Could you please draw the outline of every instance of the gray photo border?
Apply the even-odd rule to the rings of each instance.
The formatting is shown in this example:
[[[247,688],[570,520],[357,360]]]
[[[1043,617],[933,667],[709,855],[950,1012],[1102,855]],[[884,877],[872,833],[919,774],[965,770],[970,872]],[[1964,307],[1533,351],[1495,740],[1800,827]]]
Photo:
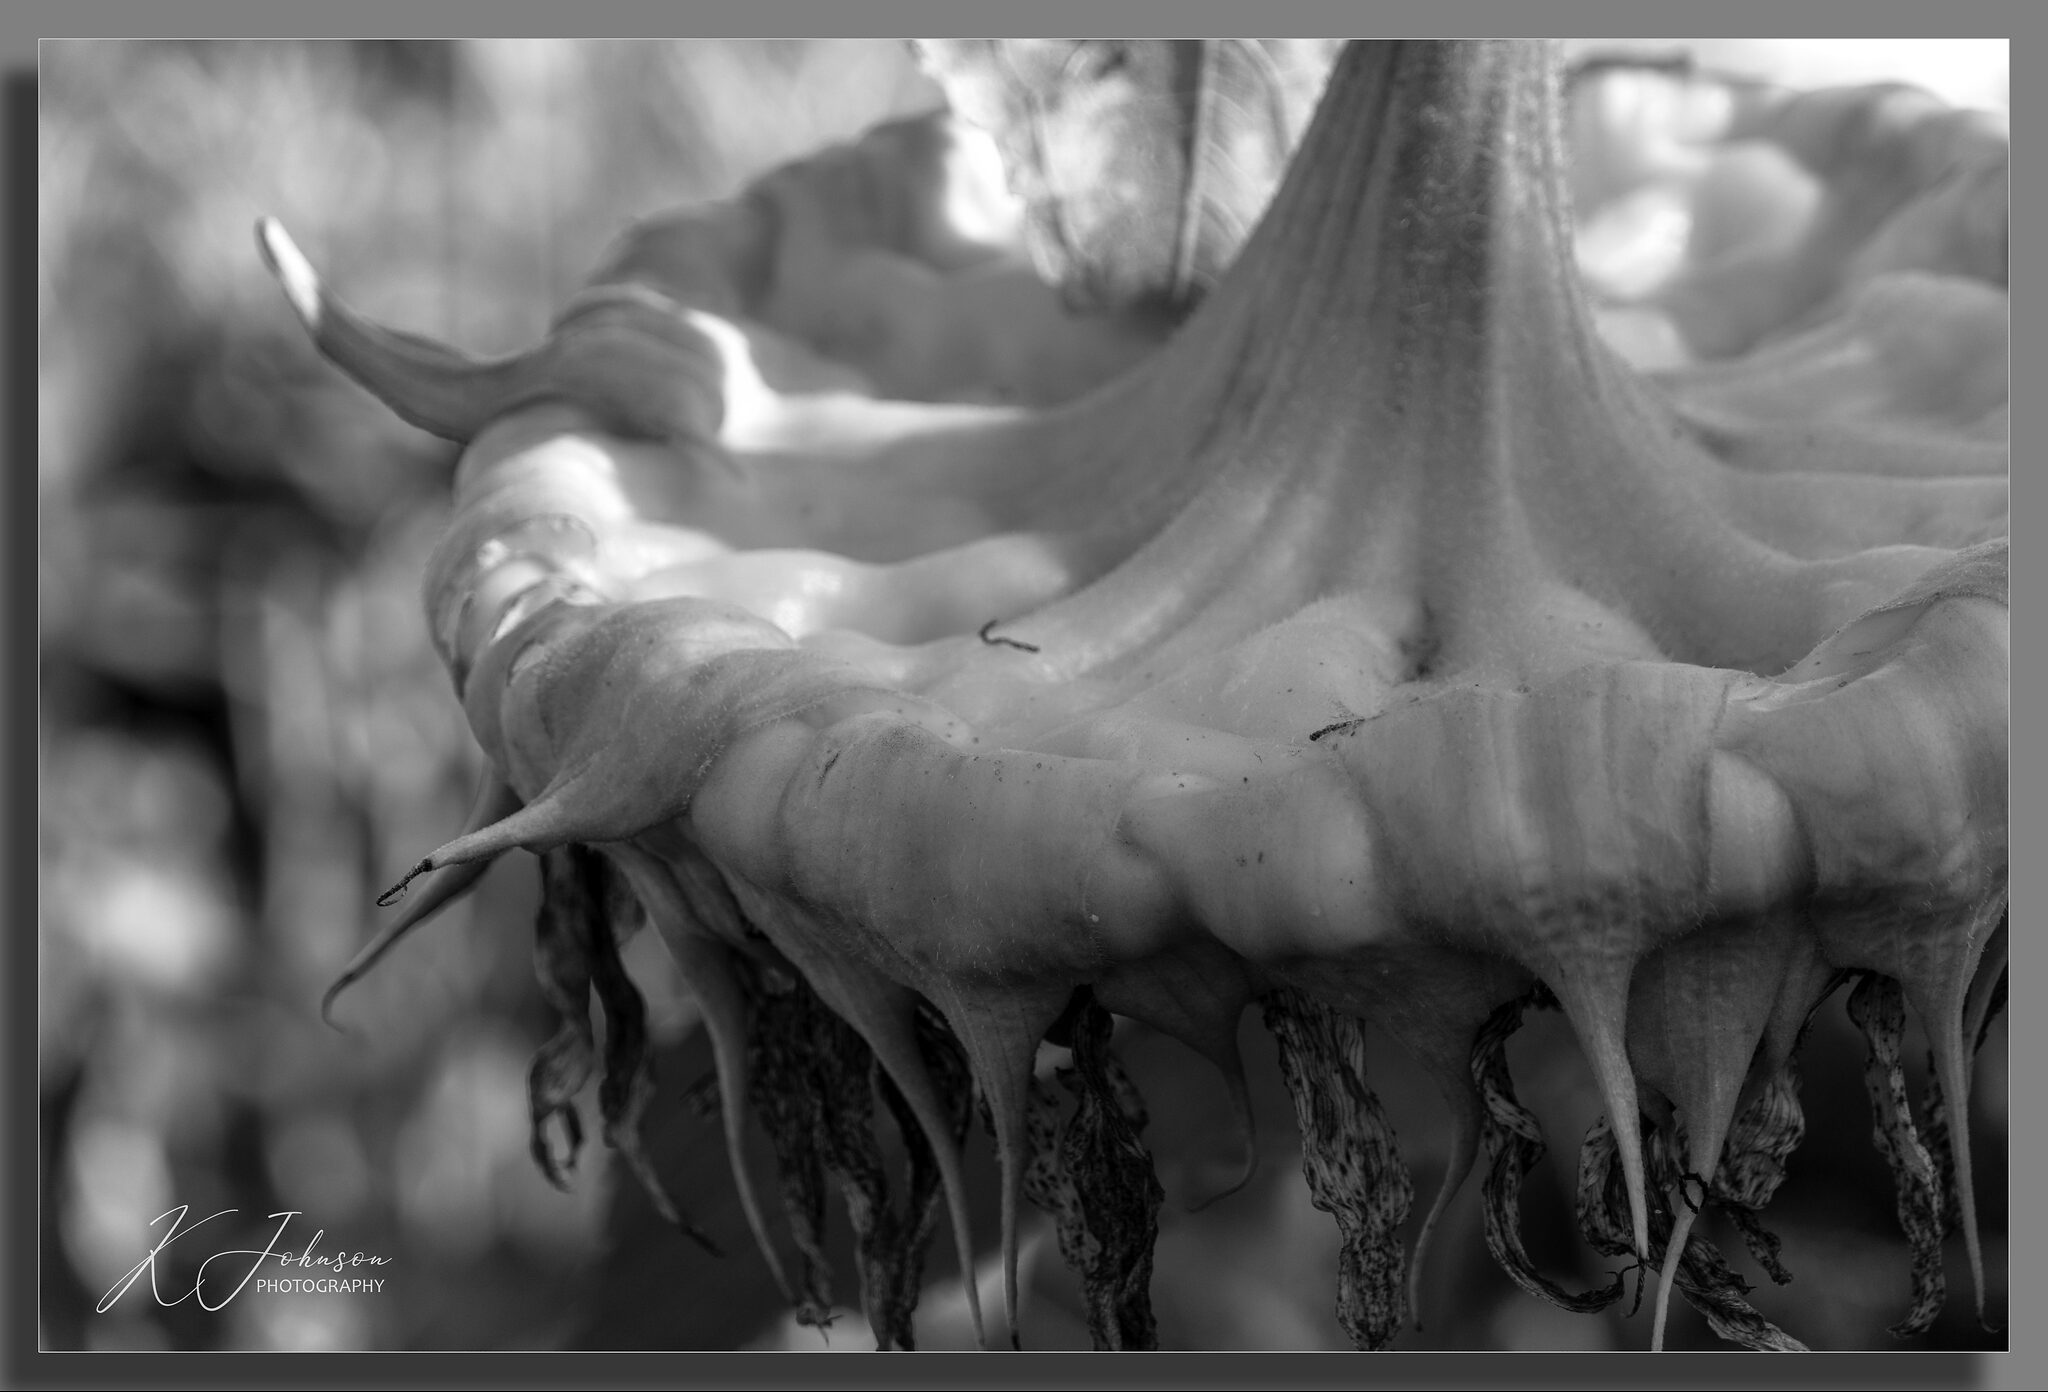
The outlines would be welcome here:
[[[491,35],[625,37],[891,36],[919,31],[976,34],[1240,33],[1252,12],[1241,0],[1140,0],[1109,5],[1037,0],[1026,8],[918,0],[833,5],[766,0],[696,4],[587,0],[567,9],[519,0],[355,0],[345,8],[268,6],[249,0],[161,0],[161,4],[15,0],[0,15],[0,106],[8,199],[0,322],[5,324],[6,529],[1,613],[10,668],[0,696],[8,897],[21,909],[6,940],[6,1018],[0,1034],[9,1121],[0,1222],[0,1382],[15,1387],[312,1387],[384,1383],[436,1387],[654,1387],[696,1382],[788,1386],[1029,1386],[1053,1376],[1074,1386],[1316,1387],[1360,1384],[1587,1388],[1729,1386],[1730,1378],[1788,1387],[2030,1387],[2048,1380],[2048,1352],[2026,1311],[2047,1286],[2041,1253],[2019,1234],[2041,1232],[2045,1202],[2023,1193],[2011,1216],[2011,1288],[2029,1296],[2011,1310],[2013,1352],[2003,1354],[1819,1354],[1746,1373],[1720,1361],[1740,1354],[1390,1354],[1064,1355],[1057,1371],[1033,1355],[932,1354],[883,1362],[860,1354],[38,1354],[36,945],[26,926],[35,907],[37,868],[30,814],[36,788],[35,438],[36,49],[39,38],[163,35],[298,37]],[[1830,0],[1824,3],[1641,7],[1596,0],[1508,5],[1412,0],[1366,6],[1317,0],[1259,0],[1256,27],[1263,33],[1334,35],[1365,27],[1390,35],[1609,34],[1819,37],[1846,32],[1879,36],[2011,37],[2017,50],[2042,11],[2008,0],[1925,9]],[[2043,578],[2023,545],[2015,563],[2015,684],[2036,685],[2042,661],[2036,604],[2016,602]],[[2010,1146],[2018,1152],[2043,1138],[2043,1109],[2017,1103],[2040,1086],[2015,1069]],[[2013,185],[2013,223],[2025,227],[2040,210],[2040,189],[2024,139]],[[2009,795],[2016,825],[2043,825],[2044,784],[2015,775]],[[2011,1052],[2028,1056],[2048,1025],[2019,1010],[2010,1015]],[[2015,917],[2042,891],[2015,856]],[[2041,765],[2032,736],[2013,741],[2012,771]],[[2014,318],[2015,357],[2033,361],[2031,317]],[[2016,512],[2039,487],[2023,466],[2013,471]],[[2012,300],[2025,305],[2034,272],[2015,266]],[[2013,950],[2015,971],[2037,953],[2023,932]],[[2024,127],[2028,87],[2014,91],[2014,125]],[[2037,428],[2020,410],[2015,432]]]

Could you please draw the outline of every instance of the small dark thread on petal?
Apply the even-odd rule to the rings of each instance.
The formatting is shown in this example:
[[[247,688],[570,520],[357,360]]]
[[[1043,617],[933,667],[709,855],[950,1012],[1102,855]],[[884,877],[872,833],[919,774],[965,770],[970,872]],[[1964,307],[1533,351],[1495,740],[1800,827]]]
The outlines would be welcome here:
[[[978,630],[977,635],[983,643],[993,646],[998,645],[1006,646],[1030,653],[1038,653],[1040,649],[1038,645],[1000,636],[994,636],[991,632],[998,620],[990,620]]]

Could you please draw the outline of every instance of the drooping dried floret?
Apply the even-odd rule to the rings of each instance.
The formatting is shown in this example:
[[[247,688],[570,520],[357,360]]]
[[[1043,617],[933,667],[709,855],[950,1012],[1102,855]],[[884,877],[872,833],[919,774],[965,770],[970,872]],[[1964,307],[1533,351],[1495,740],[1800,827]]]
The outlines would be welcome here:
[[[583,1140],[581,1118],[575,1099],[600,1066],[591,1005],[591,963],[595,954],[594,933],[610,927],[594,914],[571,912],[570,903],[578,899],[567,850],[544,857],[548,877],[535,929],[535,967],[543,998],[561,1020],[555,1033],[537,1052],[529,1072],[530,1146],[535,1162],[551,1183],[565,1189]],[[559,1125],[564,1146],[558,1154],[554,1140]]]
[[[640,1122],[656,1088],[647,1042],[644,1000],[625,970],[618,948],[619,935],[638,925],[631,902],[621,903],[615,878],[602,858],[590,848],[570,844],[541,855],[543,898],[536,925],[536,957],[544,993],[563,1019],[556,1035],[537,1052],[529,1077],[533,1157],[546,1176],[560,1186],[573,1166],[583,1133],[574,1098],[597,1064],[591,1000],[602,1007],[605,1026],[597,1093],[605,1143],[619,1154],[663,1217],[715,1255],[720,1249],[673,1202],[645,1151]],[[557,1160],[548,1129],[558,1119],[566,1131],[567,1155]]]
[[[1914,1125],[1900,1048],[1905,1022],[1905,1000],[1897,982],[1875,974],[1865,974],[1849,994],[1849,1016],[1864,1034],[1870,1050],[1864,1078],[1873,1116],[1873,1140],[1892,1173],[1897,1194],[1897,1217],[1912,1249],[1912,1303],[1907,1315],[1889,1331],[1901,1338],[1924,1332],[1938,1315],[1947,1295],[1940,1251],[1946,1232],[1947,1195],[1941,1173]]]
[[[1651,1243],[1648,1261],[1663,1261],[1667,1279],[1705,1318],[1717,1336],[1746,1348],[1763,1351],[1803,1351],[1805,1346],[1779,1329],[1743,1298],[1751,1287],[1727,1265],[1715,1245],[1698,1232],[1676,1235],[1672,1210],[1661,1201],[1650,1210]],[[1582,1233],[1596,1250],[1611,1256],[1628,1256],[1635,1250],[1631,1234],[1632,1217],[1613,1129],[1604,1116],[1590,1130],[1581,1151],[1577,1212]],[[1685,1179],[1667,1145],[1653,1148],[1653,1170],[1661,1188]],[[1671,1259],[1674,1241],[1684,1243],[1676,1260]]]
[[[935,1219],[940,1180],[930,1147],[907,1104],[856,1030],[826,1006],[800,977],[740,960],[735,970],[750,1003],[748,1057],[753,1105],[775,1149],[789,1229],[803,1262],[799,1322],[825,1326],[832,1306],[831,1267],[824,1248],[825,1178],[836,1184],[852,1227],[863,1307],[881,1348],[915,1348],[911,1314]],[[954,1113],[949,1140],[958,1147],[968,1126],[970,1088],[956,1046],[939,1026],[921,1033],[920,1045],[952,1080],[942,1091]],[[908,1161],[902,1200],[894,1198],[876,1120],[875,1097],[882,1095],[902,1135]]]
[[[1303,1168],[1314,1203],[1336,1218],[1341,1236],[1336,1312],[1339,1324],[1360,1348],[1377,1349],[1388,1347],[1406,1319],[1406,1254],[1396,1233],[1412,1202],[1411,1178],[1399,1155],[1393,1128],[1365,1077],[1364,1040],[1359,1023],[1296,991],[1284,990],[1265,998],[1263,1016],[1279,1047],[1281,1070],[1292,1095],[1301,1135]]]
[[[1158,1207],[1163,1200],[1150,1153],[1139,1138],[1147,1119],[1141,1096],[1108,1046],[1112,1017],[1090,998],[1083,998],[1069,1015],[1073,1065],[1057,1075],[1076,1103],[1068,1112],[1049,1083],[1033,1078],[1027,1126],[1031,1148],[1021,1185],[1024,1196],[1053,1217],[1061,1255],[1081,1280],[1090,1336],[1098,1351],[1156,1348],[1156,1324],[1149,1300]]]
[[[1539,1119],[1516,1099],[1506,1057],[1506,1041],[1520,1028],[1525,1010],[1534,1004],[1554,1004],[1554,1000],[1541,991],[1502,1005],[1479,1035],[1473,1047],[1472,1069],[1485,1109],[1482,1137],[1487,1166],[1483,1181],[1483,1213],[1486,1241],[1497,1263],[1521,1288],[1565,1310],[1589,1314],[1609,1307],[1624,1291],[1622,1279],[1618,1274],[1610,1285],[1574,1295],[1541,1274],[1529,1257],[1521,1239],[1520,1192],[1525,1179],[1547,1151]]]
[[[866,1085],[866,1050],[859,1042],[850,1057],[845,1046],[852,1032],[794,978],[777,970],[753,971],[743,960],[737,965],[751,1006],[748,1057],[752,1103],[774,1149],[785,1219],[800,1258],[798,1322],[823,1328],[829,1324],[833,1304],[830,1261],[824,1249],[827,1170],[847,1191],[850,1216],[863,1209],[871,1216],[878,1171],[871,1146],[845,1146],[842,1130],[864,1130],[873,1102]],[[848,1128],[834,1124],[847,1111],[857,1114]]]
[[[1780,1258],[1781,1243],[1777,1235],[1762,1226],[1759,1216],[1785,1177],[1787,1159],[1804,1138],[1805,1122],[1798,1094],[1799,1081],[1796,1069],[1789,1061],[1770,1075],[1730,1128],[1725,1150],[1705,1195],[1720,1205],[1742,1235],[1751,1255],[1776,1284],[1787,1284],[1793,1277]]]

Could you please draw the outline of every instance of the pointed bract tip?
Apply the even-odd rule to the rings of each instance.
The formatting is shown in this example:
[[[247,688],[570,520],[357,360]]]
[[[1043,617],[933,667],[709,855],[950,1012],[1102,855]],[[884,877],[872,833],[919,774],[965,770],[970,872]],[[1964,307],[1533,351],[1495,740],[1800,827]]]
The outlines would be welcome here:
[[[379,907],[391,907],[404,897],[411,882],[419,876],[435,868],[433,858],[429,856],[416,863],[398,883],[380,895],[376,901]]]
[[[1671,1297],[1675,1288],[1679,1266],[1691,1238],[1691,1230],[1699,1210],[1692,1206],[1681,1185],[1676,1194],[1680,1202],[1670,1205],[1676,1216],[1658,1277],[1659,1288],[1653,1310],[1651,1352],[1662,1352],[1664,1348]]]
[[[310,263],[276,217],[265,216],[258,219],[256,226],[258,249],[266,265],[279,282],[295,313],[309,331],[317,332],[321,319],[322,292],[319,278]]]

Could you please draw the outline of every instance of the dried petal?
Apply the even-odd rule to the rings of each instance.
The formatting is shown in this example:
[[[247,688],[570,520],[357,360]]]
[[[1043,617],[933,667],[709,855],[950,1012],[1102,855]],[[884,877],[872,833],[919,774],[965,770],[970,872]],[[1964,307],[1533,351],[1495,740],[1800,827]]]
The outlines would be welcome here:
[[[1264,1017],[1279,1046],[1281,1068],[1293,1098],[1302,1138],[1303,1167],[1315,1205],[1336,1217],[1342,1238],[1336,1310],[1338,1321],[1360,1349],[1383,1349],[1392,1343],[1406,1318],[1406,1255],[1397,1233],[1412,1204],[1412,1182],[1397,1150],[1393,1129],[1375,1093],[1366,1082],[1363,1034],[1358,1022],[1293,989],[1282,989],[1265,998]]]
[[[855,1238],[863,1302],[880,1347],[913,1347],[910,1314],[915,1302],[915,1273],[923,1267],[923,1243],[911,1237],[917,1230],[930,1237],[933,1191],[929,1190],[901,1216],[891,1205],[889,1186],[873,1128],[874,1084],[888,1076],[855,1030],[814,998],[803,1002],[809,1028],[805,1052],[810,1076],[800,1082],[812,1100],[817,1150],[827,1172],[838,1182]],[[928,1163],[932,1149],[914,1126],[908,1132]],[[800,983],[792,997],[809,994]],[[891,1093],[901,1105],[900,1089]]]
[[[875,1318],[874,1298],[886,1284],[873,1279],[881,1248],[893,1246],[895,1216],[891,1210],[887,1178],[874,1132],[874,1060],[856,1031],[813,1000],[806,1002],[808,1041],[804,1048],[811,1065],[809,1084],[817,1151],[827,1173],[837,1182],[854,1235],[864,1304],[879,1342],[894,1340],[897,1333]]]
[[[1897,1192],[1897,1215],[1913,1251],[1913,1302],[1906,1317],[1889,1329],[1895,1337],[1906,1338],[1925,1332],[1933,1323],[1946,1299],[1940,1246],[1945,1235],[1946,1194],[1933,1160],[1914,1126],[1899,1048],[1905,1024],[1904,996],[1898,981],[1870,972],[1859,980],[1848,1000],[1850,1018],[1864,1034],[1869,1051],[1864,1080],[1873,1112],[1873,1139],[1892,1172]]]
[[[829,1322],[832,1306],[830,1261],[824,1249],[825,1177],[823,1095],[835,1080],[823,1075],[837,1071],[837,1061],[814,1058],[811,1050],[813,1014],[818,1010],[813,994],[791,973],[747,963],[739,971],[752,1005],[748,1052],[753,1106],[773,1146],[785,1216],[800,1257],[801,1277],[798,1322],[821,1327]],[[863,1049],[859,1075],[865,1087],[865,1053]]]
[[[1802,1351],[1807,1347],[1781,1330],[1742,1298],[1751,1288],[1728,1266],[1713,1243],[1693,1230],[1677,1263],[1669,1265],[1674,1285],[1687,1302],[1702,1313],[1716,1336],[1747,1348],[1763,1351]],[[1611,1126],[1604,1116],[1591,1127],[1581,1152],[1578,1203],[1580,1229],[1596,1249],[1610,1256],[1628,1255],[1633,1252],[1628,1195]],[[1680,1169],[1681,1138],[1655,1131],[1650,1149],[1654,1177],[1661,1192],[1682,1191],[1686,1177]],[[1651,1262],[1666,1262],[1675,1227],[1671,1209],[1660,1203],[1651,1209]]]
[[[1081,1280],[1092,1342],[1098,1350],[1156,1348],[1156,1326],[1148,1297],[1159,1206],[1163,1199],[1149,1152],[1137,1137],[1145,1121],[1144,1106],[1131,1079],[1109,1050],[1111,1017],[1092,997],[1082,996],[1069,1014],[1074,1066],[1058,1070],[1061,1084],[1077,1101],[1070,1112],[1058,1092],[1042,1078],[1032,1077],[1024,1127],[1029,1157],[1020,1174],[1019,1192],[1053,1219],[1061,1256]],[[982,1117],[993,1133],[993,1118],[985,1104]]]
[[[661,1215],[708,1251],[721,1255],[719,1247],[672,1202],[645,1150],[640,1129],[642,1115],[655,1090],[651,1056],[647,1048],[644,1000],[623,967],[614,926],[617,886],[613,883],[609,863],[590,847],[571,845],[543,855],[544,918],[552,919],[545,931],[551,957],[585,955],[588,982],[606,1016],[598,1099],[605,1143],[619,1153]],[[537,1108],[554,1104],[558,1095],[544,1090],[536,1095],[534,1146],[545,1174],[551,1158],[541,1128],[548,1114]],[[539,1058],[529,1086],[546,1086]],[[566,967],[572,981],[578,970],[572,963]],[[579,1121],[571,1135],[580,1135]]]
[[[573,1169],[582,1140],[581,1120],[574,1099],[597,1067],[597,1047],[591,1014],[591,976],[596,933],[608,931],[608,926],[596,920],[578,894],[574,880],[577,868],[565,852],[554,852],[542,858],[542,900],[536,920],[535,967],[543,997],[561,1020],[556,1032],[536,1053],[529,1075],[532,1155],[545,1176],[558,1188],[567,1188],[567,1172]],[[551,1141],[551,1127],[558,1121],[565,1135],[566,1150],[559,1160]]]
[[[1709,1197],[1724,1206],[1753,1256],[1778,1285],[1788,1282],[1792,1277],[1779,1259],[1780,1239],[1762,1227],[1756,1216],[1768,1204],[1785,1175],[1785,1159],[1804,1140],[1805,1124],[1798,1093],[1799,1075],[1790,1062],[1772,1074],[1736,1118],[1729,1131],[1725,1149],[1708,1188]]]
[[[1609,1307],[1623,1292],[1622,1278],[1617,1275],[1611,1285],[1574,1296],[1535,1270],[1520,1236],[1519,1193],[1525,1178],[1546,1152],[1539,1119],[1516,1099],[1506,1057],[1506,1042],[1521,1026],[1525,1009],[1532,1005],[1547,1006],[1554,998],[1541,986],[1524,997],[1500,1006],[1480,1032],[1472,1048],[1471,1067],[1485,1111],[1481,1135],[1487,1166],[1483,1189],[1485,1232],[1489,1250],[1504,1272],[1526,1291],[1574,1313],[1590,1313]],[[1633,1250],[1630,1242],[1623,1242],[1623,1251]]]
[[[1063,1171],[1075,1181],[1090,1256],[1081,1266],[1091,1336],[1098,1349],[1155,1349],[1157,1332],[1148,1296],[1162,1195],[1149,1152],[1138,1137],[1147,1121],[1143,1102],[1128,1074],[1110,1052],[1111,1016],[1090,998],[1077,1015],[1073,1031],[1073,1070],[1062,1080],[1078,1099],[1076,1108],[1061,1129],[1058,1144]]]
[[[1473,1051],[1481,1031],[1502,1004],[1526,996],[1532,986],[1529,974],[1509,961],[1488,955],[1448,949],[1433,943],[1411,943],[1394,950],[1370,949],[1305,971],[1272,973],[1276,977],[1374,1025],[1417,1062],[1438,1088],[1450,1112],[1451,1132],[1445,1171],[1430,1208],[1418,1228],[1410,1261],[1409,1306],[1417,1330],[1424,1328],[1421,1290],[1425,1264],[1438,1224],[1467,1179],[1480,1151],[1486,1109],[1474,1078]]]

